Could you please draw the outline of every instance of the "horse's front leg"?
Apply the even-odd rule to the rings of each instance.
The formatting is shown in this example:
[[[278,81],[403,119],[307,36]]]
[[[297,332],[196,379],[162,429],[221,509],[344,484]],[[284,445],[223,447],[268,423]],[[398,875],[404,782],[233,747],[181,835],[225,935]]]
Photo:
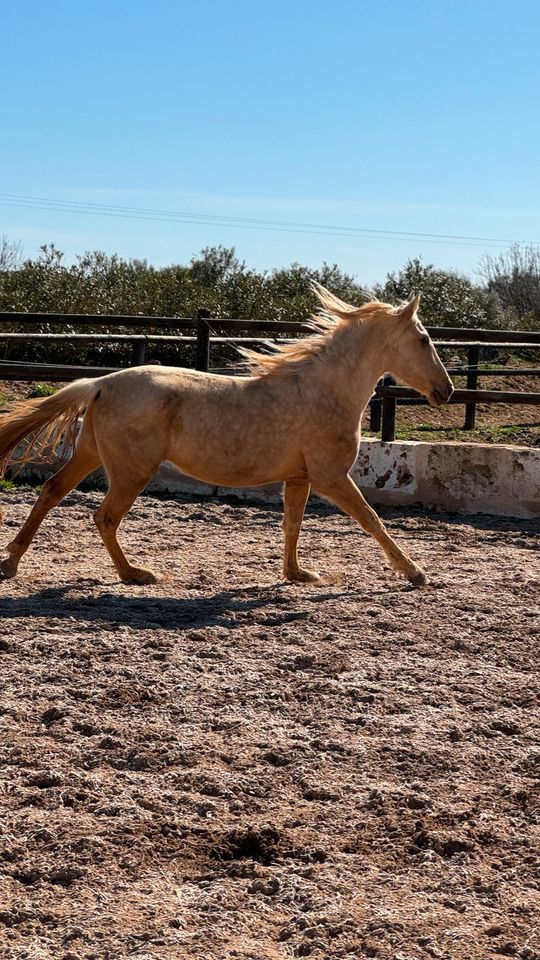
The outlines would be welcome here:
[[[283,576],[290,581],[318,583],[322,580],[317,573],[301,568],[298,563],[297,546],[305,507],[310,491],[310,485],[308,481],[286,481],[284,492],[284,514],[283,521],[284,543]]]
[[[329,499],[360,523],[364,530],[368,533],[378,542],[394,569],[405,576],[410,582],[416,586],[424,585],[427,581],[425,573],[395,542],[390,536],[381,520],[375,512],[368,504],[351,478],[346,475],[333,478],[325,477],[324,481],[318,482],[312,477],[313,486],[316,491]]]

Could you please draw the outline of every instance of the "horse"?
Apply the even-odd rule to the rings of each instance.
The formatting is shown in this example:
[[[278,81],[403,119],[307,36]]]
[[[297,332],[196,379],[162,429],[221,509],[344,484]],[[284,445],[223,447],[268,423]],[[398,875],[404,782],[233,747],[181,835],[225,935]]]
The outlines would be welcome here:
[[[397,307],[374,300],[358,306],[348,304],[318,284],[313,286],[320,303],[319,313],[312,318],[308,337],[272,347],[271,352],[243,350],[248,375],[240,378],[160,365],[140,366],[69,384],[50,397],[20,401],[3,419],[0,428],[0,466],[50,456],[60,443],[72,453],[69,460],[45,483],[25,523],[7,547],[0,568],[1,578],[13,577],[44,516],[90,473],[103,466],[109,489],[93,518],[121,581],[131,584],[150,584],[158,580],[153,570],[131,564],[116,538],[120,522],[165,459],[189,475],[213,485],[243,487],[283,481],[283,576],[288,581],[318,584],[325,580],[319,573],[301,567],[296,549],[310,489],[328,499],[356,520],[379,544],[392,567],[416,587],[427,583],[425,573],[392,538],[348,474],[358,454],[361,416],[381,375],[390,372],[426,396],[433,406],[448,402],[454,387],[418,314],[419,293]],[[17,455],[17,449],[29,435],[25,450]]]

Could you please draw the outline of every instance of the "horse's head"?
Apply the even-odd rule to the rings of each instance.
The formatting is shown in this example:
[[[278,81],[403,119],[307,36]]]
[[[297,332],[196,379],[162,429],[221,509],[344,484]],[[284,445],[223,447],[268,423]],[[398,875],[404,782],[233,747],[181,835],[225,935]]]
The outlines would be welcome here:
[[[388,353],[389,371],[404,381],[414,389],[425,395],[432,405],[438,405],[448,402],[454,390],[452,382],[438,355],[432,340],[417,315],[420,298],[420,294],[416,294],[404,305],[397,310],[397,324],[394,336],[390,337]]]

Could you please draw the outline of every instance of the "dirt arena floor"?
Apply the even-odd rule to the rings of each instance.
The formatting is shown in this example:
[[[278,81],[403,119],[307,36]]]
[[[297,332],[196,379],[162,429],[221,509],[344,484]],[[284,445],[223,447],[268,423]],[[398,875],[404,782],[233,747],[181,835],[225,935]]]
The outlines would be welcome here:
[[[500,957],[540,959],[540,728],[538,670],[540,587],[540,522],[384,510],[390,530],[431,575],[430,586],[414,591],[385,568],[375,544],[341,514],[323,506],[309,508],[301,552],[319,571],[340,571],[340,582],[320,587],[289,585],[280,580],[280,512],[275,507],[141,497],[122,528],[131,557],[164,573],[159,585],[138,588],[119,585],[90,520],[101,494],[76,492],[48,518],[16,579],[0,583],[0,955],[3,960],[226,960],[270,960],[293,957],[464,960]],[[1,495],[7,516],[0,537],[6,543],[28,510],[35,493],[24,487]]]

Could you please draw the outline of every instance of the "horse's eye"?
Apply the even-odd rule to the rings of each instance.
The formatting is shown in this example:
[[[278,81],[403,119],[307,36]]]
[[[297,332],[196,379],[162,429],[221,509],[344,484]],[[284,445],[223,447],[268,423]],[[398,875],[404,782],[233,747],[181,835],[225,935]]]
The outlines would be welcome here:
[[[430,342],[429,337],[427,336],[422,336],[421,335],[420,340],[423,344],[429,344]]]

